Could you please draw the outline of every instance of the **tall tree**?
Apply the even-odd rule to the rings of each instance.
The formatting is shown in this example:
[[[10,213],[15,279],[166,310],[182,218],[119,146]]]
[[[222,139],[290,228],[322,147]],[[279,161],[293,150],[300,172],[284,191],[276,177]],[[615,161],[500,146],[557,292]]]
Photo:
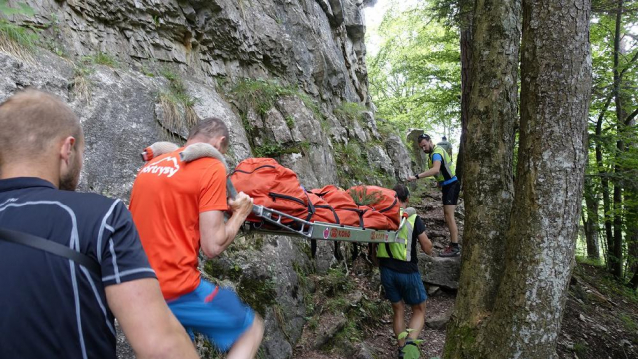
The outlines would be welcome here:
[[[598,260],[600,256],[599,252],[598,233],[598,212],[599,202],[596,190],[594,187],[592,175],[586,175],[585,180],[584,196],[585,198],[586,208],[583,212],[583,222],[586,240],[587,253],[587,257],[594,260]]]
[[[465,247],[456,313],[448,332],[445,356],[451,358],[553,358],[565,300],[565,289],[570,278],[581,206],[586,150],[587,119],[591,80],[591,65],[588,37],[590,6],[589,0],[523,0],[522,74],[520,144],[518,155],[516,184],[511,216],[502,213],[501,205],[510,206],[512,193],[490,187],[500,179],[507,187],[502,168],[511,163],[513,140],[502,137],[502,127],[509,132],[517,113],[508,112],[517,97],[508,98],[512,102],[487,100],[484,96],[499,92],[499,84],[505,79],[515,79],[511,72],[511,59],[504,54],[518,56],[517,43],[501,42],[503,34],[509,34],[508,40],[515,40],[519,19],[511,6],[516,3],[477,0],[474,20],[475,52],[478,63],[486,61],[479,56],[502,56],[500,64],[490,63],[496,71],[486,74],[474,72],[465,170],[466,212]],[[493,166],[493,158],[482,151],[480,159],[473,156],[485,146],[475,144],[477,136],[484,142],[492,142],[505,149],[501,153],[501,169],[481,172],[476,168]],[[490,121],[488,116],[481,118],[473,113],[475,106],[487,113],[506,115],[499,121]],[[477,198],[483,199],[481,214],[475,206]],[[489,29],[490,37],[482,36],[480,29]],[[476,194],[475,188],[483,186],[484,194]],[[501,214],[498,223],[494,220],[493,213]],[[480,265],[483,260],[493,264]],[[476,290],[477,296],[467,290]],[[495,254],[487,259],[486,253]]]
[[[514,128],[518,110],[517,86],[520,38],[520,2],[501,0],[476,0],[472,27],[473,49],[471,63],[471,80],[469,102],[468,131],[464,144],[464,167],[463,183],[466,214],[461,274],[455,308],[446,341],[445,356],[453,358],[480,358],[486,355],[482,344],[484,319],[496,309],[494,301],[503,271],[505,240],[513,198],[512,165],[515,133]]]
[[[594,74],[595,79],[590,117],[597,119],[591,138],[595,145],[595,154],[599,177],[593,181],[601,183],[595,186],[602,194],[605,226],[604,237],[607,251],[605,257],[609,271],[621,280],[626,280],[623,272],[626,267],[633,268],[633,253],[638,251],[632,244],[633,222],[632,217],[637,209],[630,204],[635,176],[631,169],[636,167],[637,157],[632,145],[635,134],[634,120],[638,112],[638,98],[634,95],[638,76],[635,66],[638,62],[638,39],[633,35],[638,11],[629,1],[613,0],[594,0],[593,9],[595,13],[590,34],[592,43]]]
[[[615,102],[616,124],[618,133],[622,133],[623,129],[625,114],[622,103],[622,97],[620,91],[620,48],[622,24],[622,17],[624,6],[624,0],[617,0],[613,60],[613,77],[614,81],[613,94]],[[613,196],[614,209],[613,226],[614,230],[613,237],[613,248],[609,247],[609,251],[613,254],[612,259],[612,273],[618,278],[622,278],[623,266],[623,237],[622,194],[623,190],[621,181],[616,181],[614,185]],[[624,143],[620,135],[616,142],[617,146],[616,157],[620,156],[624,151]],[[618,173],[622,171],[617,157],[614,166],[614,172]]]

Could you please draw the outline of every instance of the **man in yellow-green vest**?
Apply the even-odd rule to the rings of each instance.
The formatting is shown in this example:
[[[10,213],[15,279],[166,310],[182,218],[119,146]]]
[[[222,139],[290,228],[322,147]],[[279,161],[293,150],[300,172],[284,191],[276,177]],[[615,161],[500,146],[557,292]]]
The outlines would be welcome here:
[[[420,217],[414,213],[407,216],[406,221],[399,231],[398,237],[404,240],[404,243],[383,243],[378,245],[375,252],[380,268],[382,284],[384,288],[386,297],[391,303],[393,311],[393,329],[399,343],[399,358],[403,358],[403,348],[407,345],[417,345],[413,342],[418,336],[423,328],[425,315],[425,303],[427,296],[417,265],[417,241],[423,251],[430,255],[432,251],[432,244],[425,232],[425,227]],[[409,199],[409,192],[407,187],[398,183],[394,188],[402,211],[407,207]],[[412,307],[412,315],[408,324],[409,331],[407,339],[398,339],[399,334],[406,331],[404,319],[404,303]]]
[[[460,250],[458,242],[458,230],[454,215],[455,210],[458,200],[460,189],[460,184],[451,165],[452,159],[447,151],[441,147],[434,145],[429,135],[422,133],[417,140],[420,148],[429,155],[429,168],[427,171],[408,177],[408,181],[413,181],[425,177],[434,176],[442,190],[443,194],[442,198],[445,221],[450,233],[450,245],[438,256],[445,257],[454,257],[460,255]]]

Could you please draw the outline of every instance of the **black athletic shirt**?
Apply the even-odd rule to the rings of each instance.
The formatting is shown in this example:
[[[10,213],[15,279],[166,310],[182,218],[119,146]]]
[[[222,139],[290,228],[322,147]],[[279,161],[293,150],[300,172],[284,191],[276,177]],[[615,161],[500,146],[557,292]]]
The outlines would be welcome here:
[[[122,202],[98,195],[58,190],[49,182],[36,178],[13,178],[0,181],[0,227],[11,230],[20,231],[55,241],[94,258],[101,264],[101,278],[67,259],[33,248],[0,240],[0,358],[116,358],[114,318],[106,302],[104,287],[110,285],[142,278],[156,278],[142,247],[130,214]]]
[[[421,233],[425,232],[425,226],[420,217],[416,216],[414,228],[412,238],[412,245],[411,252],[412,254],[410,262],[403,261],[391,258],[379,258],[379,265],[401,273],[409,273],[418,272],[417,245],[418,240],[417,238]]]

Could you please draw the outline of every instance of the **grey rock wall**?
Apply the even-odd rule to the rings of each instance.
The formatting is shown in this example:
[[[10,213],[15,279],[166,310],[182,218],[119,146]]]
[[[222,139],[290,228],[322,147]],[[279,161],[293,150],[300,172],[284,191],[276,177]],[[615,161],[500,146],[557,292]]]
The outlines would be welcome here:
[[[341,117],[333,111],[342,104],[352,102],[371,107],[368,91],[362,6],[375,1],[347,0],[127,0],[120,1],[75,0],[21,0],[34,9],[35,16],[15,15],[9,19],[13,24],[38,28],[39,47],[27,56],[0,50],[0,102],[22,88],[33,87],[53,92],[69,103],[81,119],[86,138],[85,160],[79,189],[128,200],[134,178],[142,164],[139,153],[152,142],[170,139],[180,143],[187,132],[187,125],[172,123],[159,98],[175,85],[165,73],[167,69],[179,78],[185,96],[192,100],[190,109],[195,119],[216,116],[224,120],[231,132],[230,165],[255,155],[260,146],[273,141],[287,150],[276,159],[295,171],[306,188],[315,188],[330,184],[350,185],[355,180],[348,176],[338,178],[338,168],[349,167],[336,161],[335,149],[354,140],[366,148],[362,153],[370,167],[390,178],[412,173],[407,153],[400,140],[379,133],[372,113],[363,114],[361,122]],[[269,278],[275,283],[278,306],[269,306],[265,313],[266,329],[263,354],[269,358],[289,358],[301,332],[305,314],[297,270],[300,266],[325,271],[333,261],[331,245],[320,244],[317,264],[311,264],[299,239],[255,236],[255,240],[266,243],[257,249],[249,243],[226,256],[242,266],[243,278]],[[243,79],[275,80],[283,87],[296,88],[299,92],[280,96],[268,109],[242,109],[232,88]],[[123,348],[121,358],[131,358],[131,351]],[[317,108],[309,108],[305,96],[313,101]],[[96,59],[100,56],[107,56],[107,66]],[[179,111],[186,112],[186,107],[179,105]]]

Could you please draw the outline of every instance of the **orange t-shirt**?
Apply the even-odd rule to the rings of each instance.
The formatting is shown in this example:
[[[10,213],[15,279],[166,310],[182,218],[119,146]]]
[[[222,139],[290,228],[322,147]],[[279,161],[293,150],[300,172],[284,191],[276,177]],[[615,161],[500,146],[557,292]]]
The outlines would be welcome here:
[[[200,246],[199,213],[216,210],[223,211],[228,209],[226,194],[226,174],[224,166],[219,160],[206,157],[187,163],[180,160],[179,152],[184,149],[180,147],[177,151],[154,158],[140,170],[133,186],[130,203],[130,208],[145,251],[153,268],[157,274],[161,289],[165,299],[173,299],[194,290],[200,284],[200,273],[197,268]]]

